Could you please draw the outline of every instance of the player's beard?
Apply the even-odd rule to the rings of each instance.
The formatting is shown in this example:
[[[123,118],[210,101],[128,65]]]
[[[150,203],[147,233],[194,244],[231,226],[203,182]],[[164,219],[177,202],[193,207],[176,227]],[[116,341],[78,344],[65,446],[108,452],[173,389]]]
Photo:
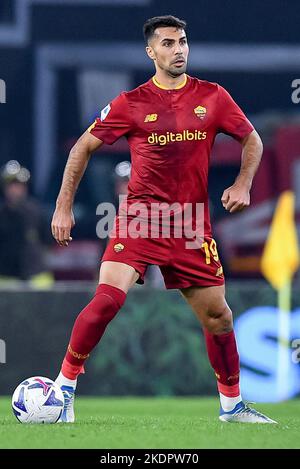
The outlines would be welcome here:
[[[175,78],[185,73],[186,71],[187,65],[185,62],[182,66],[178,67],[177,68],[174,64],[170,66],[168,70],[167,71],[168,75],[174,78]]]
[[[169,76],[173,78],[176,78],[182,75],[186,72],[187,64],[185,60],[185,62],[182,66],[178,67],[173,63],[166,65],[161,62],[158,59],[156,63],[156,64],[158,68],[168,75]]]

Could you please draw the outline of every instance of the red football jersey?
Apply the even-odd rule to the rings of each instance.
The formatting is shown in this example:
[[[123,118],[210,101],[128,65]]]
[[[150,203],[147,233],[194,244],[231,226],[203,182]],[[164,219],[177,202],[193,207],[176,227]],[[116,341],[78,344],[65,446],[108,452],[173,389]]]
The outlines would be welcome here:
[[[180,203],[204,203],[204,235],[211,235],[208,202],[208,177],[210,154],[217,133],[222,132],[240,140],[253,131],[253,127],[242,111],[225,89],[217,84],[187,76],[184,84],[177,89],[169,90],[158,86],[153,79],[131,91],[122,93],[103,109],[100,116],[89,129],[90,133],[107,144],[112,144],[122,136],[126,136],[130,147],[132,167],[131,176],[128,187],[128,202],[142,202],[147,204],[155,202]]]

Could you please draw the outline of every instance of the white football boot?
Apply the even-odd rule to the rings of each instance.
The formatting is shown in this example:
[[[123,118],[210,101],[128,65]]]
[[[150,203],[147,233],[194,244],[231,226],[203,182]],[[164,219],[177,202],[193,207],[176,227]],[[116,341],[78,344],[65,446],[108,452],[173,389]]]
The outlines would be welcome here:
[[[71,386],[64,385],[60,386],[64,396],[64,408],[61,415],[59,421],[58,419],[58,423],[73,423],[75,420],[74,408],[75,388]]]
[[[261,413],[250,407],[248,404],[241,401],[235,406],[233,410],[226,412],[220,406],[220,412],[219,419],[224,422],[245,423],[252,423],[273,424],[277,424],[277,422],[273,420]]]

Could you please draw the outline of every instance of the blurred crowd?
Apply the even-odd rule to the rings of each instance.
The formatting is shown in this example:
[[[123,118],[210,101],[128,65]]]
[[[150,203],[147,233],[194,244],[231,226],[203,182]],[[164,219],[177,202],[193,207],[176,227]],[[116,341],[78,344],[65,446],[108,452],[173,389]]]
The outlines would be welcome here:
[[[73,280],[90,281],[97,280],[100,263],[100,258],[107,241],[98,239],[94,228],[94,239],[75,238],[68,248],[60,248],[54,241],[51,235],[50,227],[52,211],[31,195],[31,176],[30,171],[15,160],[10,160],[2,167],[0,175],[1,185],[0,220],[0,286],[12,285],[20,281],[25,281],[36,288],[46,288],[52,285],[54,281],[69,281]],[[114,184],[113,191],[115,208],[119,202],[119,196],[127,194],[127,188],[130,175],[131,165],[129,161],[121,161],[115,166],[112,179]],[[159,270],[150,267],[146,280],[154,286],[162,287],[162,280]]]
[[[45,262],[45,248],[49,245],[51,241],[44,211],[39,202],[29,195],[29,189],[30,173],[28,169],[21,166],[18,161],[12,160],[5,164],[1,171],[1,178],[2,200],[0,207],[0,282],[5,284],[20,280],[26,280],[31,282],[35,285],[43,285],[51,283],[52,279],[52,274],[48,272]]]

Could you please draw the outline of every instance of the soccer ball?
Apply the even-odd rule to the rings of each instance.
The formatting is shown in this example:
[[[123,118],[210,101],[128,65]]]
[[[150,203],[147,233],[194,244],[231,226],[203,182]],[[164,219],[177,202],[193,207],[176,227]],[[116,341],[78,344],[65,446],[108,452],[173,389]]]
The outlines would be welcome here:
[[[26,379],[21,382],[14,391],[12,398],[12,410],[17,419],[22,423],[56,423],[59,419],[63,410],[64,404],[64,397],[60,388],[55,382],[48,378],[37,376]]]

